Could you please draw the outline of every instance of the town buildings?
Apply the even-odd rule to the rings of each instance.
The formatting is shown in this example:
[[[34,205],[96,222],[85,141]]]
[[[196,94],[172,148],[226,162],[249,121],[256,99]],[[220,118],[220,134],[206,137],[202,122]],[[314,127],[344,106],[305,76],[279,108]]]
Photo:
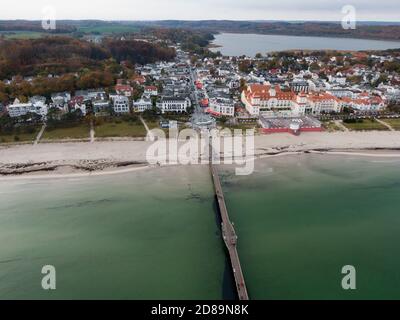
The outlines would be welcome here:
[[[101,100],[96,100],[92,102],[93,107],[93,111],[96,116],[104,116],[109,115],[110,107],[110,102],[111,101],[107,100],[99,99]]]
[[[158,90],[156,86],[146,86],[144,90],[144,95],[145,95],[149,97],[154,96],[158,96]]]
[[[272,86],[268,85],[253,84],[248,86],[247,89],[242,92],[242,101],[251,116],[259,116],[260,114],[274,116],[278,115],[283,116],[299,115],[299,107],[297,103],[297,95],[292,91],[282,91],[279,85]]]
[[[126,97],[132,97],[133,92],[133,88],[129,85],[117,84],[115,88],[116,92],[118,95],[122,95]]]
[[[44,118],[47,114],[48,113],[48,109],[46,105],[42,102],[38,102],[34,103],[30,102],[26,103],[22,103],[17,99],[15,99],[14,103],[9,105],[8,105],[7,109],[10,117],[14,118],[24,116],[30,113],[36,114]]]
[[[222,98],[211,98],[209,101],[209,109],[206,111],[212,115],[219,116],[234,117],[235,113],[235,108],[232,99]]]
[[[191,102],[189,98],[177,97],[162,97],[160,102],[156,105],[161,111],[163,113],[182,113],[187,112],[188,108],[192,107],[191,106]]]
[[[135,112],[144,112],[147,110],[151,110],[153,106],[151,99],[144,96],[139,100],[133,103],[133,107]]]
[[[70,100],[68,104],[69,108],[70,113],[71,112],[75,111],[80,110],[83,116],[85,116],[87,113],[87,106],[86,106],[84,98],[81,96],[75,96]]]
[[[339,102],[339,99],[328,93],[314,92],[306,93],[302,92],[297,94],[290,89],[283,91],[279,85],[272,86],[270,85],[264,85],[254,84],[247,87],[247,89],[242,92],[242,101],[250,115],[254,116],[281,117],[296,117],[303,116],[307,114],[312,115],[319,115],[322,113],[337,113],[341,111],[341,106]]]
[[[289,56],[284,58],[287,65],[279,64],[272,67],[265,67],[274,59],[272,56],[255,59],[248,57],[219,57],[199,59],[194,66],[189,64],[190,56],[178,48],[176,60],[171,62],[159,62],[146,65],[135,65],[135,74],[127,79],[118,79],[115,87],[75,91],[74,97],[68,92],[53,93],[50,97],[31,97],[26,105],[17,101],[6,107],[11,117],[18,117],[31,112],[45,116],[47,109],[56,108],[63,113],[80,111],[84,116],[92,112],[97,116],[121,115],[132,111],[140,113],[157,108],[160,113],[180,113],[189,112],[192,105],[196,108],[197,113],[207,113],[214,118],[229,117],[232,123],[245,119],[250,119],[254,122],[258,121],[270,126],[269,130],[281,130],[280,125],[286,117],[293,127],[292,118],[303,118],[303,126],[307,124],[313,130],[319,126],[309,119],[326,114],[346,112],[357,113],[368,113],[381,112],[390,104],[400,103],[400,77],[396,72],[388,73],[377,66],[387,61],[395,61],[385,56],[372,55],[368,58],[377,64],[373,66],[351,62],[356,57],[352,54],[325,59],[305,53],[304,56]],[[239,64],[250,60],[251,70],[245,71]],[[281,121],[271,121],[279,117]]]
[[[130,111],[130,103],[128,97],[124,96],[119,96],[115,98],[113,104],[113,111],[118,114],[129,113]]]

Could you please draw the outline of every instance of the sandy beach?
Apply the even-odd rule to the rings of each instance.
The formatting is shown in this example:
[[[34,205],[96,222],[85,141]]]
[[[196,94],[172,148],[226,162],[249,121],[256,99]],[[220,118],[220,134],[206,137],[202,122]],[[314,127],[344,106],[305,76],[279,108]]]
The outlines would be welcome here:
[[[43,143],[36,145],[26,145],[0,146],[0,179],[18,176],[42,176],[62,177],[67,176],[98,175],[126,172],[151,167],[146,159],[146,152],[153,143],[148,141],[131,141],[110,141],[89,143],[78,142]],[[340,155],[352,155],[382,157],[400,157],[400,132],[388,132],[362,132],[304,133],[300,136],[294,136],[290,134],[280,134],[255,136],[255,158],[261,158],[300,153],[324,153]]]

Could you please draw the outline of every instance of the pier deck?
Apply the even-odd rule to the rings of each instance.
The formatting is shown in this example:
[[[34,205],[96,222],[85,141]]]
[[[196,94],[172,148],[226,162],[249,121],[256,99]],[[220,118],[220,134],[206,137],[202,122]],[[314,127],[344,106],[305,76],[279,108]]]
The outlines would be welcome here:
[[[241,265],[237,249],[237,244],[238,238],[235,231],[234,227],[229,218],[228,211],[225,202],[225,200],[221,185],[220,180],[216,166],[210,163],[210,168],[212,176],[219,207],[222,220],[222,233],[224,241],[229,253],[232,268],[235,280],[239,300],[249,300],[249,298]]]

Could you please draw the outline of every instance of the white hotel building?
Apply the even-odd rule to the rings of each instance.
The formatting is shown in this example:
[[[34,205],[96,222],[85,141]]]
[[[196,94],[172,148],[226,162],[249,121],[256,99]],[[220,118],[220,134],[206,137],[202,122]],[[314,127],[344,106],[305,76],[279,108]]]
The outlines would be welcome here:
[[[134,111],[137,112],[144,112],[147,110],[151,110],[153,106],[151,99],[144,96],[141,99],[133,103]]]
[[[29,113],[34,113],[39,115],[45,118],[48,112],[47,104],[46,106],[43,102],[29,103],[22,103],[17,99],[16,99],[13,104],[8,106],[7,109],[9,114],[11,118],[23,116]]]
[[[113,109],[115,113],[120,114],[125,113],[129,113],[130,111],[130,103],[128,97],[124,96],[119,96],[114,99],[114,104]]]
[[[248,86],[247,90],[242,91],[242,101],[250,115],[255,116],[262,116],[270,118],[279,117],[300,117],[309,114],[314,115],[318,115],[322,112],[339,112],[341,107],[337,98],[327,93],[309,93],[311,94],[301,93],[297,94],[291,90],[289,91],[282,91],[279,85],[273,86],[255,84]]]
[[[219,97],[217,98],[213,98],[209,99],[209,105],[208,112],[214,115],[221,116],[234,117],[235,113],[235,110],[233,102],[231,99],[228,99]]]
[[[160,102],[156,105],[161,111],[163,113],[174,112],[178,113],[182,113],[187,112],[187,109],[191,107],[191,102],[189,98],[173,97],[162,97]]]

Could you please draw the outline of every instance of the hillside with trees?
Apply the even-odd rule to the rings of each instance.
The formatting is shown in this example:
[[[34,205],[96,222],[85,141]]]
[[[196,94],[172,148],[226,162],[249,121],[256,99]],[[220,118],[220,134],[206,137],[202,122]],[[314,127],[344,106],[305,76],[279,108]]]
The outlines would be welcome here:
[[[134,65],[151,63],[159,61],[169,61],[175,58],[176,54],[175,50],[162,44],[155,44],[142,41],[128,40],[124,41],[112,39],[107,39],[100,45],[69,37],[53,37],[39,39],[21,40],[0,40],[0,102],[7,103],[18,97],[24,103],[28,97],[39,95],[49,97],[53,92],[82,90],[92,88],[111,88],[115,83],[116,79],[122,75],[129,78],[135,74]],[[13,80],[8,84],[5,79]]]
[[[156,45],[152,43],[142,41],[128,40],[123,41],[117,40],[109,40],[104,43],[105,49],[109,52],[109,56],[113,58],[119,62],[124,61],[128,61],[132,63],[144,64],[153,63],[159,61],[169,61],[175,58],[176,54],[175,50],[164,45],[160,44]]]
[[[101,45],[96,45],[89,42],[76,39],[69,37],[48,37],[44,38],[20,40],[0,40],[0,79],[6,79],[17,75],[26,76],[32,76],[53,74],[60,75],[73,72],[78,72],[84,69],[100,69],[106,59],[114,59],[118,62],[125,60],[135,64],[137,63],[142,64],[163,60],[172,60],[175,56],[175,50],[160,45],[139,41],[130,41],[110,40]]]
[[[250,33],[280,35],[307,36],[342,37],[349,38],[388,40],[400,40],[400,24],[391,24],[379,25],[372,23],[360,23],[355,30],[351,29],[347,30],[343,29],[341,23],[335,22],[294,22],[272,21],[230,21],[226,20],[192,21],[183,21],[171,20],[169,21],[135,22],[139,26],[148,26],[166,28],[181,28],[195,30],[201,30],[213,33],[223,32],[238,33]]]
[[[42,73],[51,74],[61,74],[78,71],[80,69],[86,67],[92,67],[98,65],[99,61],[109,58],[110,54],[103,48],[68,37],[50,37],[30,40],[2,40],[0,43],[0,80],[17,75],[26,76],[34,76]]]

